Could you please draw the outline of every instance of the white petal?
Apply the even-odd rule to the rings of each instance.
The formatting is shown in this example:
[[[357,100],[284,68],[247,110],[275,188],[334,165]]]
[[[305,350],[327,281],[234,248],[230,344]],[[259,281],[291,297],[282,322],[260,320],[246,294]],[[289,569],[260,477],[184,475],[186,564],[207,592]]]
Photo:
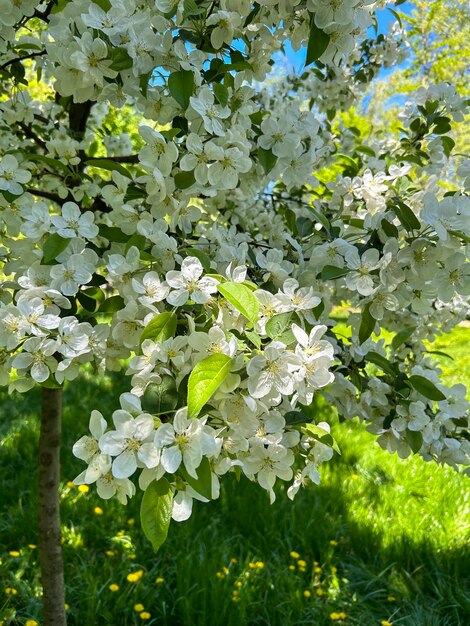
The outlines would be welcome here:
[[[136,456],[133,452],[126,450],[115,459],[113,463],[112,468],[113,475],[117,478],[127,478],[133,474],[137,468]]]

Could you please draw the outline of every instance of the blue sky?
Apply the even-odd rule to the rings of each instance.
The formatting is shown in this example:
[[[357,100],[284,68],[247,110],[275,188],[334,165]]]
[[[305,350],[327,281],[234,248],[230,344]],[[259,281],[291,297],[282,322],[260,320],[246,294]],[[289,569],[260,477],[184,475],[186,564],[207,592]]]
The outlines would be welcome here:
[[[306,50],[305,48],[295,52],[288,43],[285,48],[288,62],[298,73],[301,72],[305,62]],[[393,23],[396,19],[388,9],[380,9],[376,13],[378,24],[379,33],[385,33],[388,31],[389,25]],[[413,2],[406,2],[396,8],[397,12],[410,14],[413,8]],[[374,37],[374,32],[372,28],[370,35]]]

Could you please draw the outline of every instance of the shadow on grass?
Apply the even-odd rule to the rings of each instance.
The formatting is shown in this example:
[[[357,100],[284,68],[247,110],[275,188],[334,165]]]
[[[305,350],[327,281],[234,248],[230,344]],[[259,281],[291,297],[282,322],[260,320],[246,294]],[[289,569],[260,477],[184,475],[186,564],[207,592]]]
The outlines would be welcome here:
[[[107,418],[118,405],[118,394],[125,390],[122,377],[116,375],[105,381],[88,375],[67,386],[64,396],[62,467],[63,477],[62,510],[69,624],[91,625],[112,623],[124,626],[141,622],[133,606],[138,603],[150,609],[150,624],[191,626],[332,624],[330,614],[345,612],[348,617],[336,623],[371,626],[385,619],[408,626],[465,626],[470,623],[470,597],[468,592],[470,553],[463,539],[451,536],[457,520],[449,508],[457,507],[460,477],[423,463],[405,464],[403,483],[398,480],[401,460],[382,457],[382,450],[369,452],[362,433],[345,425],[336,427],[343,437],[344,454],[326,467],[322,484],[302,491],[292,504],[281,485],[276,502],[271,507],[261,489],[245,480],[225,479],[220,500],[206,504],[196,503],[192,518],[186,523],[172,525],[167,543],[156,556],[139,529],[137,497],[126,508],[113,501],[103,502],[92,491],[86,495],[67,485],[84,467],[71,453],[72,444],[86,431],[91,410],[97,407]],[[35,534],[36,478],[36,451],[38,431],[39,391],[22,396],[2,397],[1,421],[2,515],[0,521],[2,575],[10,586],[16,585],[19,594],[6,598],[7,623],[23,624],[26,618],[40,616],[37,556],[27,546],[38,542]],[[442,490],[429,496],[425,488],[427,481],[440,480],[454,494],[451,499]],[[416,533],[430,506],[443,512]],[[142,581],[132,584],[126,580],[127,573],[143,570]],[[115,594],[108,590],[111,582],[121,587]],[[19,550],[22,556],[9,558],[8,551]],[[289,556],[294,550],[300,557]]]

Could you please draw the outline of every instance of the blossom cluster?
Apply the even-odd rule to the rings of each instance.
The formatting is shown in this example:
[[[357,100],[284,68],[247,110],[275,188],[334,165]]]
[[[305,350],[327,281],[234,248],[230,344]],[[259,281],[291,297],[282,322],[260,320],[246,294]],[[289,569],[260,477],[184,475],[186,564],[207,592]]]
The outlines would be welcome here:
[[[343,418],[360,418],[383,447],[404,457],[413,453],[457,468],[470,464],[469,407],[463,386],[445,387],[428,352],[428,342],[466,317],[470,292],[468,160],[458,164],[461,186],[444,191],[440,183],[452,158],[451,127],[468,112],[468,102],[447,84],[419,90],[404,108],[401,137],[372,138],[366,146],[358,131],[334,122],[336,112],[361,96],[361,86],[383,66],[402,61],[401,31],[363,42],[377,2],[309,0],[296,3],[177,2],[125,0],[98,4],[77,0],[53,11],[53,3],[20,2],[0,24],[9,44],[0,49],[7,87],[0,103],[0,266],[0,384],[23,393],[38,384],[55,388],[75,379],[84,365],[98,372],[125,370],[130,385],[112,416],[93,410],[89,432],[75,444],[74,453],[88,465],[75,482],[96,485],[99,495],[127,501],[139,487],[172,493],[172,518],[187,519],[194,498],[205,501],[218,496],[220,477],[231,471],[257,482],[274,499],[277,479],[289,482],[288,495],[293,498],[301,486],[319,482],[319,466],[339,450],[318,406],[325,399]],[[317,63],[302,76],[258,84],[270,71],[273,56],[286,41],[307,49],[307,61]],[[347,336],[338,329],[334,313],[345,303],[349,311]],[[380,331],[393,333],[389,342]]]

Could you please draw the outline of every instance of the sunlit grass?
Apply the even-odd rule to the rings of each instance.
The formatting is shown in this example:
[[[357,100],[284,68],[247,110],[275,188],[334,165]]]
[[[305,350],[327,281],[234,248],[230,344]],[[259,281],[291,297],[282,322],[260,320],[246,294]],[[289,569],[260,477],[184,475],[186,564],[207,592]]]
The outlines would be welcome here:
[[[468,479],[447,468],[425,463],[419,458],[402,460],[382,450],[358,424],[339,424],[328,414],[343,453],[322,470],[322,484],[300,492],[292,504],[281,487],[275,504],[270,507],[263,491],[245,480],[226,480],[220,500],[207,504],[197,503],[191,521],[171,527],[168,541],[155,556],[139,527],[139,502],[137,498],[127,507],[97,498],[93,488],[80,490],[70,482],[83,468],[71,453],[72,443],[86,430],[90,411],[96,407],[109,417],[126,383],[116,375],[106,380],[87,375],[66,388],[64,404],[61,499],[69,624],[77,626],[155,624],[171,626],[318,625],[380,626],[381,622],[411,626],[467,626],[470,622],[469,494]],[[0,447],[2,474],[2,513],[0,520],[0,620],[16,626],[33,619],[40,622],[41,604],[35,527],[36,459],[38,428],[39,395],[37,391],[11,399],[3,395]],[[457,328],[450,338],[439,338],[434,348],[451,354],[455,360],[437,356],[447,383],[470,382],[468,372],[470,328]]]

